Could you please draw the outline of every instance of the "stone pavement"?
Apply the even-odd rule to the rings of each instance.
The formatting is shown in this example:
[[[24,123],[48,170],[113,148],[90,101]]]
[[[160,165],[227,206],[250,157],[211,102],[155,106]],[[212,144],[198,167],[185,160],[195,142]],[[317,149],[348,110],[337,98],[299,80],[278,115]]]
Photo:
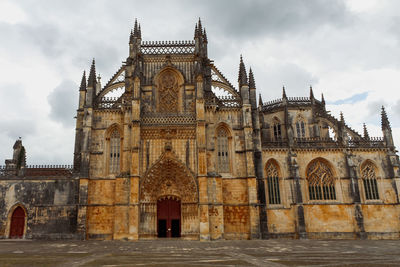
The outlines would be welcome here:
[[[76,266],[211,266],[312,266],[358,266],[362,267],[379,266],[400,266],[400,241],[388,240],[297,240],[274,240],[230,241],[216,241],[208,242],[173,240],[161,240],[132,242],[124,241],[46,241],[0,240],[0,266],[63,266],[67,267]]]

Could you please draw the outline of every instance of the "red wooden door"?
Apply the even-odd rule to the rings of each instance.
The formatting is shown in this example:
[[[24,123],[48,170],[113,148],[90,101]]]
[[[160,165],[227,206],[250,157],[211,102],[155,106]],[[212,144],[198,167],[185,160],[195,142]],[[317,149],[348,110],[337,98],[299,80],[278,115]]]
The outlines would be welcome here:
[[[10,238],[21,238],[23,237],[25,222],[25,214],[24,210],[20,207],[17,207],[14,211],[12,215],[10,229]]]
[[[157,219],[158,237],[180,237],[180,227],[181,229],[180,220],[180,201],[176,199],[169,198],[159,199],[157,205]]]

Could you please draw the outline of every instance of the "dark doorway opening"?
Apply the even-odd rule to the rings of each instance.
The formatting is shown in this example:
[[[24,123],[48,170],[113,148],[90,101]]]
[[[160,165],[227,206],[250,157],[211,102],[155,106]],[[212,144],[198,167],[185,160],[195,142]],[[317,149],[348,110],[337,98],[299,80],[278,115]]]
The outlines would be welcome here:
[[[158,200],[157,207],[158,237],[181,237],[181,225],[180,221],[181,219],[180,200],[173,197],[165,197]]]
[[[158,237],[167,237],[167,220],[163,219],[159,219],[158,222]]]
[[[13,212],[11,219],[10,229],[10,233],[9,237],[14,239],[18,238],[22,238],[23,236],[25,224],[25,214],[24,210],[20,207],[17,207]]]

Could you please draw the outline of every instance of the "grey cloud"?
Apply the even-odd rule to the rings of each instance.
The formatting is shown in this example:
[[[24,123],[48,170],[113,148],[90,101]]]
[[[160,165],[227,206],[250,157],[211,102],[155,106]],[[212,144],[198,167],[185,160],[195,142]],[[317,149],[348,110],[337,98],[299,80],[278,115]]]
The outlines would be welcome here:
[[[392,126],[397,127],[399,127],[400,125],[400,100],[396,100],[398,101],[391,107],[389,115],[389,119],[392,123]]]
[[[74,124],[75,108],[78,102],[78,85],[70,80],[63,80],[60,85],[53,89],[53,90],[48,96],[48,102],[51,108],[50,114],[50,118],[55,121],[61,123],[65,127],[71,128]]]
[[[290,34],[303,34],[306,32],[312,31],[324,25],[332,25],[336,27],[340,27],[351,22],[351,17],[343,1],[339,0],[330,1],[310,0],[302,1],[294,0],[280,1],[270,0],[248,1],[210,1],[202,1],[202,9],[207,18],[211,21],[210,25],[219,27],[220,33],[242,37],[249,37],[254,38],[258,36],[272,35],[276,36]]]
[[[366,122],[372,123],[378,125],[380,124],[381,116],[381,107],[384,106],[385,106],[386,109],[388,107],[387,102],[382,99],[381,100],[377,100],[375,101],[369,102],[367,107],[368,109],[366,112]]]
[[[261,84],[267,85],[267,88],[262,88],[259,86],[257,87],[263,94],[264,99],[280,98],[282,94],[282,86],[285,86],[287,95],[290,96],[309,96],[309,86],[318,83],[318,78],[311,73],[299,66],[290,62],[285,64],[275,64],[274,67],[265,68],[263,72],[260,76],[255,71],[255,76],[256,82],[260,80]]]
[[[2,122],[1,131],[9,138],[13,140],[17,140],[19,136],[23,138],[33,135],[36,133],[36,127],[35,123],[27,118],[28,119],[20,119],[10,120]]]

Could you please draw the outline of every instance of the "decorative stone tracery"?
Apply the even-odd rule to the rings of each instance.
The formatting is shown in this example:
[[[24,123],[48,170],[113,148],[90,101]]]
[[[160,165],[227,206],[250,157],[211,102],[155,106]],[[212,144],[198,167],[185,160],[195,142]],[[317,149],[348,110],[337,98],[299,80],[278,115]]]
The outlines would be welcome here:
[[[334,181],[334,177],[331,169],[325,161],[321,159],[315,159],[308,165],[307,170],[306,176],[308,181],[309,189],[309,194],[310,200],[332,200],[336,199],[336,195]]]
[[[161,72],[158,82],[158,95],[159,93],[158,100],[159,98],[158,107],[158,111],[165,113],[175,113],[179,112],[179,78],[176,72],[170,69],[166,69]]]
[[[150,237],[156,236],[156,230],[157,200],[164,197],[173,197],[181,200],[182,236],[194,235],[198,235],[198,192],[197,185],[193,176],[184,164],[177,159],[173,152],[167,149],[157,162],[146,172],[140,187],[140,221],[140,231],[142,235],[146,235]]]

